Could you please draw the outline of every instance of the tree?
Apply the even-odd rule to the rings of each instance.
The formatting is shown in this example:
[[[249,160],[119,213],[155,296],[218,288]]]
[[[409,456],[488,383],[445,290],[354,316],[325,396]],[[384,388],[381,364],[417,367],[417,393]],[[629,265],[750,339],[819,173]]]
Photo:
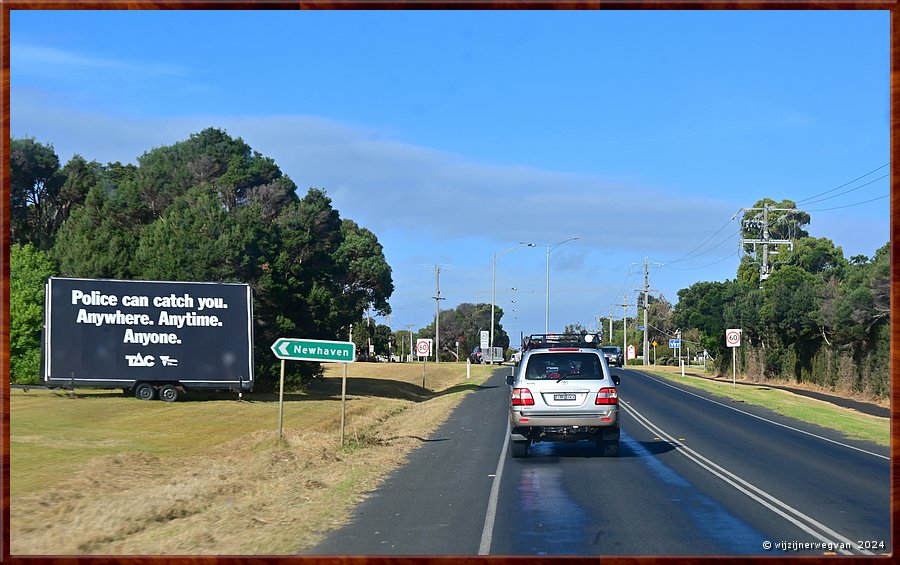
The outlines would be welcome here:
[[[464,303],[453,309],[440,311],[440,346],[443,358],[450,358],[457,359],[455,342],[460,342],[460,356],[466,354],[480,344],[480,331],[490,331],[491,311],[490,304],[478,303],[480,304]],[[495,305],[494,323],[494,347],[509,348],[510,339],[501,323],[503,312],[503,308]],[[435,338],[435,326],[433,322],[417,332],[418,337]]]
[[[808,364],[818,347],[817,341],[819,334],[816,318],[820,306],[821,282],[817,277],[793,265],[787,265],[775,271],[763,285],[765,299],[760,312],[762,322],[766,330],[768,341],[794,353],[794,378],[799,381],[802,369]]]
[[[31,242],[40,249],[47,249],[49,236],[47,232],[50,201],[54,198],[60,186],[59,160],[52,146],[39,143],[33,138],[17,139],[13,137],[10,141],[10,227],[11,243],[26,243]]]
[[[797,239],[809,236],[808,232],[803,228],[810,223],[811,217],[808,213],[798,209],[794,201],[787,199],[777,202],[770,198],[763,198],[755,203],[744,215],[741,237],[745,239],[759,239],[763,237],[765,228],[768,228],[769,239]],[[752,253],[753,249],[748,245],[746,251]]]
[[[784,262],[789,265],[794,265],[812,274],[818,274],[824,277],[841,277],[848,264],[843,255],[842,249],[835,246],[831,239],[825,238],[804,237],[799,239],[795,243],[793,250],[787,252]]]
[[[95,186],[89,192],[83,204],[77,207],[63,224],[58,233],[51,254],[58,263],[62,276],[127,279],[134,277],[134,253],[137,247],[142,226],[133,222],[132,206],[127,197],[127,193],[120,191],[108,192],[103,186]]]
[[[238,233],[232,217],[224,209],[214,190],[208,185],[201,185],[190,189],[171,204],[160,217],[141,231],[135,256],[137,275],[148,280],[184,280],[238,282],[243,274],[239,268],[240,258],[245,256],[244,241]]]
[[[393,291],[391,271],[375,234],[348,219],[342,219],[323,189],[310,188],[302,199],[296,195],[296,185],[278,169],[275,163],[221,130],[208,128],[186,140],[143,153],[136,166],[113,163],[100,168],[83,202],[73,200],[72,211],[60,229],[52,252],[65,276],[242,282],[250,284],[254,296],[256,383],[263,388],[276,382],[279,365],[268,349],[275,339],[287,335],[330,340],[347,334],[369,308],[383,315],[390,312],[388,300]],[[318,363],[293,363],[288,367],[287,384],[295,384],[321,373]]]
[[[10,382],[20,384],[34,384],[40,381],[41,334],[44,320],[44,287],[46,278],[55,275],[55,268],[48,254],[29,244],[13,244],[10,249]]]
[[[802,228],[810,223],[810,215],[796,208],[796,202],[787,199],[777,202],[769,198],[763,198],[755,203],[750,209],[746,209],[742,222],[741,235],[742,239],[759,240],[795,240],[801,238],[808,237],[808,232]],[[765,248],[773,258],[779,254],[786,252],[790,246],[786,244],[775,244],[761,245],[757,243],[745,243],[743,247],[750,259],[748,263],[759,266],[764,263],[763,254]],[[751,277],[744,266],[745,272],[739,273],[738,280],[750,280]]]

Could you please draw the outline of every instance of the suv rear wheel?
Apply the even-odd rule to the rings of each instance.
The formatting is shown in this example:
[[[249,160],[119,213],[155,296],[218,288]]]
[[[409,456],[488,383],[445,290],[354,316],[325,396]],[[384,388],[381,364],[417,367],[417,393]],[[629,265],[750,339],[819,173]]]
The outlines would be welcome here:
[[[596,442],[597,446],[600,456],[605,457],[617,457],[619,449],[619,444],[618,440],[611,441],[607,440],[598,439]]]
[[[511,452],[513,458],[518,458],[527,457],[528,453],[528,449],[530,441],[511,441]]]

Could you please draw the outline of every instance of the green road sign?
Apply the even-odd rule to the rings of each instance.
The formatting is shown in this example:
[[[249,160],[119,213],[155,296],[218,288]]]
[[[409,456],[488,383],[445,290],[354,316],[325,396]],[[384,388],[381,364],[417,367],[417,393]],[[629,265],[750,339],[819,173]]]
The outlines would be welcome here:
[[[271,347],[277,358],[284,360],[331,362],[338,362],[351,363],[355,361],[355,344],[351,342],[331,341],[291,338],[279,338]]]

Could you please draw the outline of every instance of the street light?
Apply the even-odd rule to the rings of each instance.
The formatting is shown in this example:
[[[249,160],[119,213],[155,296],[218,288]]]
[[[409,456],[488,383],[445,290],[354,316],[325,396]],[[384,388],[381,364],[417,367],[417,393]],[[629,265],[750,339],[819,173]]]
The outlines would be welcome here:
[[[515,246],[510,248],[493,254],[492,275],[492,290],[491,313],[491,321],[490,330],[489,347],[493,348],[494,330],[495,295],[496,279],[496,263],[498,255],[504,254],[514,250],[522,246],[534,247],[537,244],[524,242],[520,242]]]
[[[550,254],[553,249],[567,242],[579,239],[580,237],[576,236],[551,245],[549,244],[541,244],[547,248],[546,255],[546,291],[545,314],[545,334],[549,333],[549,309],[550,287]]]

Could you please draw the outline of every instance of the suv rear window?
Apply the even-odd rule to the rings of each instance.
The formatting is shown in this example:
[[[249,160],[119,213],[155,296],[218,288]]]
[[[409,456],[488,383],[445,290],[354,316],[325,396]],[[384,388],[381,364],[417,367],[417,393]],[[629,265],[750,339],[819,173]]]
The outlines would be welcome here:
[[[620,352],[620,348],[613,346],[605,346],[607,347],[602,347],[602,351],[606,353],[612,353],[617,354]]]
[[[574,353],[535,353],[530,356],[526,369],[525,378],[529,380],[557,380],[561,379],[576,380],[598,380],[604,378],[599,358],[596,354],[572,352]]]

